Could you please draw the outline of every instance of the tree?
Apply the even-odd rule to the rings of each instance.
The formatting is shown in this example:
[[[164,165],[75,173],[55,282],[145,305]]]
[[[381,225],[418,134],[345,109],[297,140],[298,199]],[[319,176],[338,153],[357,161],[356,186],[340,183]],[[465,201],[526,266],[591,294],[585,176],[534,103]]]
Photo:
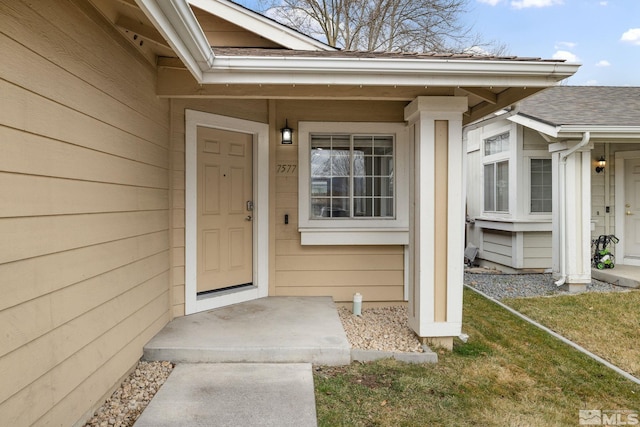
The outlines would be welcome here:
[[[267,0],[267,15],[280,22],[307,34],[323,39],[330,45],[350,50],[419,52],[462,52],[467,47],[487,46],[487,43],[477,43],[478,37],[471,35],[471,29],[460,22],[461,16],[465,13],[468,0]]]

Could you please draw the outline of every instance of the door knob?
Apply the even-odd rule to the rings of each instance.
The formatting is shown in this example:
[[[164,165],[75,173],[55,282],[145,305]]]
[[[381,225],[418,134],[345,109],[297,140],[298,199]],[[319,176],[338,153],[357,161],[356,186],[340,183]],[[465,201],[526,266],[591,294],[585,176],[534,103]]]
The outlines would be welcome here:
[[[245,219],[247,221],[252,221],[252,216],[250,215],[248,216],[246,216]]]
[[[627,212],[626,210],[626,215],[629,216],[634,214],[632,212],[628,210]]]

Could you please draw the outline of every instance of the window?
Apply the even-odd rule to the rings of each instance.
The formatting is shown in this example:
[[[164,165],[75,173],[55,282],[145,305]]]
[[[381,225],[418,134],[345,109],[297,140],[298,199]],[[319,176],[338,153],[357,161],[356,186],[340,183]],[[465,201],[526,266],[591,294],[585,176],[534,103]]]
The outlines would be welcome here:
[[[485,149],[484,153],[486,157],[487,156],[500,153],[505,152],[509,150],[509,132],[506,132],[499,135],[489,138],[485,139]]]
[[[484,211],[508,212],[509,208],[509,161],[496,162],[498,163],[485,164],[484,169]]]
[[[298,227],[303,245],[408,244],[409,236],[409,132],[405,123],[329,122],[301,122],[297,123],[299,128],[298,171]]]
[[[492,137],[484,139],[484,211],[489,212],[509,212],[509,159],[509,131]]]
[[[530,180],[531,190],[530,213],[548,213],[552,212],[552,172],[551,159],[530,159]]]
[[[394,138],[390,135],[312,134],[310,156],[311,184],[310,211],[312,219],[358,218],[394,218]]]

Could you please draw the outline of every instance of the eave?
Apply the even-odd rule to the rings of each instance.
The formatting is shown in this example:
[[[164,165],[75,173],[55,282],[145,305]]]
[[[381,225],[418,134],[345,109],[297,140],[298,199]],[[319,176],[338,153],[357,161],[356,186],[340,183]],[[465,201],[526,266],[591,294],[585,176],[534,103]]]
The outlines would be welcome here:
[[[582,138],[585,132],[590,132],[590,140],[596,142],[610,142],[613,140],[636,140],[640,139],[640,126],[620,125],[579,125],[575,124],[565,125],[555,125],[539,120],[519,114],[509,117],[509,120],[548,136],[556,141],[560,141],[578,139]]]
[[[304,57],[249,57],[223,56],[217,55],[210,70],[203,72],[201,84],[318,84],[349,85],[356,84],[385,86],[389,85],[408,86],[459,86],[482,87],[496,86],[547,87],[574,74],[580,65],[555,62],[475,60],[360,58],[344,58],[336,57],[326,58]]]

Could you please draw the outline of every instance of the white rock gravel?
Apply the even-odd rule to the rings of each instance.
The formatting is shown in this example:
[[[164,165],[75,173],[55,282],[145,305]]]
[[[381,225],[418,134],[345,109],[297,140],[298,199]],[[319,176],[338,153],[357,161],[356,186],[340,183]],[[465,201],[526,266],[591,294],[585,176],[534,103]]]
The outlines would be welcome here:
[[[92,418],[86,423],[85,427],[131,427],[168,377],[172,370],[174,365],[168,361],[156,362],[149,362],[141,361],[130,375],[124,380],[120,386],[104,404],[97,410]]]
[[[338,307],[338,313],[346,333],[349,342],[353,348],[368,350],[375,350],[397,352],[424,352],[421,344],[414,332],[409,328],[407,308],[403,306],[390,306],[362,310],[362,316],[356,316],[346,307]]]
[[[407,308],[403,306],[389,306],[362,310],[362,316],[354,316],[349,308],[338,307],[338,313],[351,346],[358,349],[397,352],[411,352],[422,353],[423,349],[416,335],[408,326]],[[170,362],[140,362],[131,374],[86,424],[85,427],[131,427],[174,368]],[[487,274],[465,272],[465,283],[478,289],[497,299],[563,294],[569,293],[556,288],[551,274]],[[629,289],[594,280],[587,288],[587,292],[601,292],[624,291]]]

